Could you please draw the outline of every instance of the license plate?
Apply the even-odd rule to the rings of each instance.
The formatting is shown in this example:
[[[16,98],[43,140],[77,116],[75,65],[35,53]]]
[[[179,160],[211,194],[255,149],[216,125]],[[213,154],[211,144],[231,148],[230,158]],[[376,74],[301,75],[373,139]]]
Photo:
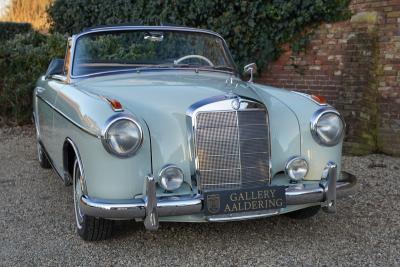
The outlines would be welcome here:
[[[265,187],[260,187],[249,189],[215,191],[205,192],[204,195],[204,202],[205,207],[204,212],[206,216],[225,214],[229,214],[241,212],[248,212],[264,210],[278,209],[286,207],[286,203],[285,186],[267,186]]]

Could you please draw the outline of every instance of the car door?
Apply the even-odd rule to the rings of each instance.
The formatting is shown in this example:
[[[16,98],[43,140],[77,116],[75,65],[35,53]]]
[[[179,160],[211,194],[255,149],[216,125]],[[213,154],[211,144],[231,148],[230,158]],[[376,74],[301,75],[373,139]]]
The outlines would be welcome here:
[[[56,99],[57,95],[57,91],[61,89],[65,85],[60,81],[56,80],[52,78],[43,78],[47,80],[35,89],[35,98],[37,110],[37,124],[39,135],[40,140],[44,147],[47,153],[51,159],[54,152],[54,145],[53,141],[54,139],[53,132],[54,114],[56,111],[54,106]]]
[[[48,75],[42,76],[42,80],[35,89],[36,112],[37,116],[36,121],[37,126],[40,140],[44,146],[47,153],[50,157],[50,159],[52,162],[57,154],[57,144],[55,143],[54,128],[54,124],[55,114],[59,112],[56,106],[56,101],[58,93],[66,84],[67,79],[66,75],[65,66],[64,67],[63,73],[58,74],[54,75]],[[69,45],[67,45],[67,50],[64,62],[69,58]]]

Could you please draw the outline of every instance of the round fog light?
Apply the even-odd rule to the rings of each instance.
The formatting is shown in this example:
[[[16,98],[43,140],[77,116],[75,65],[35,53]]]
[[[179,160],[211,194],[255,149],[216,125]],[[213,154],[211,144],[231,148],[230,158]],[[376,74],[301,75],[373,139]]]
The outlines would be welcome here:
[[[294,157],[290,159],[289,159],[287,163],[286,162],[285,170],[286,174],[293,180],[298,181],[303,179],[306,175],[308,171],[308,164],[306,160],[304,158],[300,157]]]
[[[168,191],[172,191],[177,189],[182,185],[184,176],[183,172],[181,169],[174,165],[168,165],[164,167],[163,167],[159,174],[159,182],[162,188],[163,188]]]

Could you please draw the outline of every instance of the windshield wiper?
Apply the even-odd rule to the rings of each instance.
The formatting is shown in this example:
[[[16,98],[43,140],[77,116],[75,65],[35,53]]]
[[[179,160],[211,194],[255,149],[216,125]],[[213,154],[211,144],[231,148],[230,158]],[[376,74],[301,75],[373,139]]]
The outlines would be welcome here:
[[[139,71],[141,70],[154,69],[161,68],[159,69],[179,68],[189,68],[199,70],[219,70],[224,71],[235,72],[235,69],[231,67],[225,65],[215,66],[200,66],[188,64],[156,64],[154,65],[153,65],[138,67],[135,69]]]
[[[182,68],[192,68],[194,67],[188,64],[172,64],[166,63],[168,64],[155,64],[146,66],[138,67],[139,70],[144,69],[161,68],[167,68],[165,69],[172,68],[177,68],[175,67]]]
[[[234,68],[224,65],[220,65],[218,66],[205,66],[198,68],[199,70],[208,69],[218,70],[227,71],[233,72],[235,71]]]

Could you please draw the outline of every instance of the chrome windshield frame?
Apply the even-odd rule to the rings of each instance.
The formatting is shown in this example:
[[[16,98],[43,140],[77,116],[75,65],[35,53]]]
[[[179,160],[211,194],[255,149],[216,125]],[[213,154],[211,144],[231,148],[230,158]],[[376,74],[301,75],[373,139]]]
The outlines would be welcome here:
[[[231,62],[233,66],[233,70],[232,72],[224,70],[208,69],[201,69],[201,71],[206,71],[226,73],[232,75],[234,75],[238,77],[239,73],[236,66],[232,56],[226,42],[222,36],[217,33],[208,30],[185,27],[171,26],[106,26],[102,27],[89,29],[78,34],[72,36],[72,40],[71,53],[69,64],[70,66],[68,76],[67,74],[68,79],[75,79],[86,78],[96,76],[113,74],[133,72],[138,71],[161,70],[192,70],[198,72],[199,68],[181,68],[177,67],[169,68],[150,68],[140,69],[118,70],[101,72],[82,75],[73,75],[74,63],[76,48],[77,41],[82,37],[90,34],[97,33],[115,32],[122,31],[143,31],[147,30],[152,31],[163,31],[182,32],[197,33],[208,34],[219,38],[222,42],[223,47],[227,57]]]

